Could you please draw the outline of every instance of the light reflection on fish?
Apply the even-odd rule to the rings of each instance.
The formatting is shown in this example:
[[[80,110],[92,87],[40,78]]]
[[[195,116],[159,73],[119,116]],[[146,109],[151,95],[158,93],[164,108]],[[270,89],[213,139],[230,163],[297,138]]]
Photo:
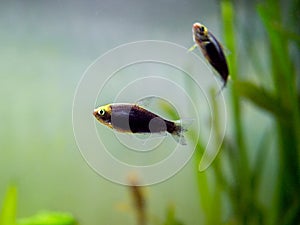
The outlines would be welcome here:
[[[187,145],[183,134],[186,130],[186,125],[182,125],[182,121],[179,120],[175,121],[167,120],[152,112],[151,112],[136,104],[122,103],[114,103],[98,107],[94,110],[93,114],[98,121],[103,124],[119,132],[126,133],[167,133],[171,134],[174,139],[182,145]]]

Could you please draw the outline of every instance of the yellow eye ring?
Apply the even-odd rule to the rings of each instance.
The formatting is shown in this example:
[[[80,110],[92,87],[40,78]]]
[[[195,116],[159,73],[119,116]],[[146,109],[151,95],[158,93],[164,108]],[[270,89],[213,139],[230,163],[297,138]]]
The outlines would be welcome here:
[[[98,112],[98,113],[100,116],[104,116],[105,112],[105,110],[104,109],[100,109]]]

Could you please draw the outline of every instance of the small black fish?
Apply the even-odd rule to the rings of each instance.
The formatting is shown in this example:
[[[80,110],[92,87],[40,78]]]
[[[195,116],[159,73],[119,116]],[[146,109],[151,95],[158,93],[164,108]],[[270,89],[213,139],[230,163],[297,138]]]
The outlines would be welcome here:
[[[224,53],[221,45],[211,32],[209,32],[207,28],[203,25],[199,23],[194,23],[193,26],[193,37],[194,41],[200,48],[203,54],[208,61],[214,68],[219,74],[221,76],[224,83],[223,87],[225,87],[229,76],[229,72],[228,67]]]
[[[128,133],[162,133],[166,132],[171,134],[174,139],[182,145],[186,145],[186,142],[182,133],[186,131],[185,125],[182,125],[181,121],[172,121],[164,119],[158,115],[151,112],[147,110],[136,104],[107,104],[99,107],[94,110],[93,114],[98,121],[103,124],[119,132]]]

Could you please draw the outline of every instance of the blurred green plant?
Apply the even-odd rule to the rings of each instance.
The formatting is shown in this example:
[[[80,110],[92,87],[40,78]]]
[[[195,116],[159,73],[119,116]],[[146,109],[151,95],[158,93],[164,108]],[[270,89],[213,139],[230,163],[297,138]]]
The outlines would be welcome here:
[[[28,218],[25,218],[17,220],[17,225],[74,225],[77,223],[76,222],[72,215],[68,214],[69,213],[55,212],[50,212],[44,211],[46,212],[40,212],[33,216]]]
[[[300,224],[300,136],[299,91],[297,87],[297,66],[290,46],[297,48],[299,55],[299,41],[300,37],[293,26],[295,17],[283,15],[282,3],[278,0],[273,1],[269,0],[257,5],[257,11],[264,27],[267,37],[264,41],[267,45],[267,57],[269,57],[272,82],[269,86],[274,86],[274,91],[269,87],[244,80],[239,74],[243,71],[237,59],[236,37],[235,24],[238,23],[232,1],[221,1],[221,6],[225,45],[231,52],[228,59],[232,81],[230,82],[231,116],[234,129],[230,137],[226,136],[223,144],[222,151],[214,162],[211,168],[203,173],[197,173],[201,207],[205,215],[205,224]],[[258,109],[270,113],[278,129],[269,129],[266,133],[262,132],[262,138],[256,150],[255,162],[251,165],[249,157],[250,150],[245,141],[245,129],[243,125],[243,109],[241,104],[243,100],[247,100]],[[263,180],[263,170],[267,160],[267,150],[271,148],[270,143],[271,137],[276,137],[277,141],[276,149],[272,150],[272,154],[278,154],[278,161],[277,180],[272,186],[274,190],[269,190],[273,195],[273,201],[263,205],[264,191],[261,187]],[[197,166],[204,150],[201,142],[198,142],[196,152],[197,156],[195,159]],[[288,4],[290,11],[299,9],[299,2],[293,1]],[[218,107],[212,97],[212,108],[215,115],[218,111]],[[218,134],[218,119],[212,127]],[[259,74],[254,76],[263,76]],[[287,15],[295,15],[291,13]]]
[[[68,213],[58,212],[46,212],[48,211],[38,213],[35,215],[27,218],[17,219],[16,220],[17,198],[17,190],[15,186],[10,186],[7,191],[4,202],[2,208],[0,221],[0,225],[73,225],[77,224],[76,221],[73,216]]]
[[[5,196],[4,202],[2,208],[0,219],[0,225],[12,225],[16,224],[16,212],[17,192],[16,188],[14,186],[10,186],[12,187],[9,187]]]
[[[166,217],[165,222],[161,225],[183,225],[183,223],[176,218],[175,214],[175,210],[174,206],[170,205],[167,209],[166,213]]]

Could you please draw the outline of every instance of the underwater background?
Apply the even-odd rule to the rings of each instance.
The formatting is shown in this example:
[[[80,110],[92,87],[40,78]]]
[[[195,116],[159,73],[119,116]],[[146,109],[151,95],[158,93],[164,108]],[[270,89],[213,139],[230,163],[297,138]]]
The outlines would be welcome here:
[[[170,1],[118,1],[58,1],[1,1],[0,6],[0,28],[1,56],[0,77],[1,103],[0,150],[0,199],[1,205],[0,224],[76,224],[107,224],[163,224],[167,225],[184,224],[300,224],[300,129],[299,84],[300,4],[298,0],[282,1]],[[115,184],[95,173],[87,164],[77,147],[72,124],[72,106],[76,88],[83,74],[95,59],[119,45],[142,40],[161,40],[176,43],[187,48],[193,45],[192,24],[198,21],[205,24],[223,45],[228,59],[231,78],[222,93],[226,102],[227,118],[226,133],[218,156],[207,170],[200,172],[198,166],[205,147],[200,129],[198,140],[192,132],[186,139],[196,148],[192,159],[177,173],[169,179],[157,184],[141,188],[146,207],[147,221],[137,222],[134,200],[130,193],[130,187]],[[21,220],[44,212],[49,212],[49,221],[43,223]],[[51,222],[51,212],[65,213],[75,220]],[[218,106],[213,90],[211,96],[213,115],[218,119]],[[215,133],[220,133],[217,119],[211,123]],[[108,95],[101,104],[114,100]],[[191,87],[189,94],[197,100],[197,93],[193,93]],[[127,81],[126,76],[120,80],[117,86]],[[112,149],[119,144],[110,141]],[[194,53],[204,58],[197,48]],[[108,136],[111,131],[103,127]],[[171,119],[175,114],[169,113]],[[213,72],[206,76],[214,76]]]

